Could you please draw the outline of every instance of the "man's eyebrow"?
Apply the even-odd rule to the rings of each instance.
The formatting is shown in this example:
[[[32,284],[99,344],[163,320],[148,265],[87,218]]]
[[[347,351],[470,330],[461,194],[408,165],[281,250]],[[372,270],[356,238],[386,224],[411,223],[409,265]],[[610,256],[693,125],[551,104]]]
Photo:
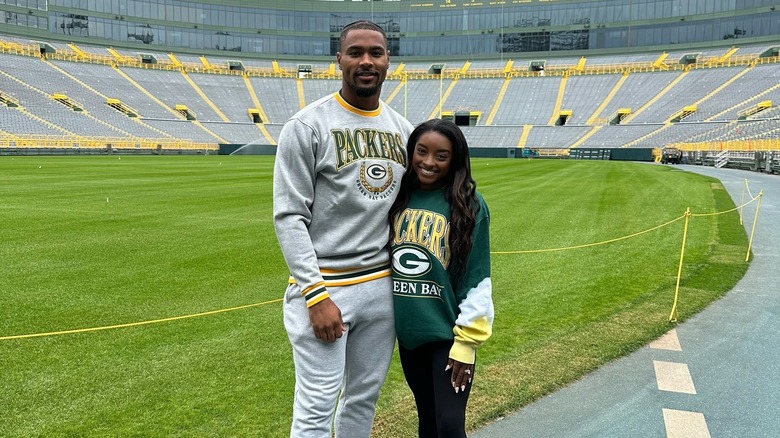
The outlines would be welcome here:
[[[366,46],[358,44],[352,44],[354,45],[347,46],[344,51],[352,50],[356,49],[373,51],[374,50],[379,50],[386,51],[386,48],[382,45],[378,44],[376,45]]]

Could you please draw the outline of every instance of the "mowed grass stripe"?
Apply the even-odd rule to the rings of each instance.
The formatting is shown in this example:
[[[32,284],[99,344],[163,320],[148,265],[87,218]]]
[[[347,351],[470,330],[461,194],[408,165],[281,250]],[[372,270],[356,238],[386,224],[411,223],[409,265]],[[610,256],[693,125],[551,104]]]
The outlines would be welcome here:
[[[198,313],[281,298],[288,276],[273,229],[271,207],[272,157],[160,157],[0,157],[0,218],[5,226],[1,248],[0,331],[1,336],[128,323]],[[281,305],[277,304],[187,320],[92,333],[0,342],[1,397],[0,430],[2,436],[288,436],[293,386],[292,358],[281,318]],[[493,256],[494,299],[496,306],[495,335],[480,352],[475,391],[468,418],[472,427],[530,401],[667,331],[682,233],[681,222],[644,235],[602,246],[552,253]],[[625,236],[669,221],[690,207],[695,212],[723,211],[734,205],[717,181],[664,166],[637,163],[474,159],[474,173],[492,212],[491,247],[497,251],[525,250],[577,245]],[[682,321],[730,289],[744,273],[745,234],[735,214],[692,219],[680,301],[680,317]],[[413,407],[398,364],[394,363],[380,401],[375,436],[408,436],[413,434]]]

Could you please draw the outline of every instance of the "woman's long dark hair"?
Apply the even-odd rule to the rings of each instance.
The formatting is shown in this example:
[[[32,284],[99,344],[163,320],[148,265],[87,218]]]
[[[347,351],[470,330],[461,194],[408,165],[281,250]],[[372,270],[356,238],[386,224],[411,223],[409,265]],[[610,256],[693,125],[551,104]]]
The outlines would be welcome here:
[[[451,122],[438,119],[432,119],[417,126],[410,135],[406,146],[408,169],[402,179],[399,193],[390,210],[390,243],[394,237],[394,218],[408,206],[412,192],[419,188],[420,183],[416,171],[411,167],[415,149],[420,137],[424,134],[433,131],[442,135],[448,139],[452,146],[451,162],[444,186],[445,197],[451,207],[451,224],[448,241],[451,254],[449,268],[450,276],[456,288],[464,274],[473,244],[473,231],[480,206],[476,194],[476,184],[471,175],[469,151],[466,139],[458,126]]]

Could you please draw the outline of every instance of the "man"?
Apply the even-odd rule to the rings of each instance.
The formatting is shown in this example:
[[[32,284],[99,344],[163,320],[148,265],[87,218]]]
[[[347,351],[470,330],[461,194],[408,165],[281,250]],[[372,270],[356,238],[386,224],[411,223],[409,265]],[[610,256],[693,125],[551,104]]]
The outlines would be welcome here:
[[[284,302],[284,319],[295,362],[296,380],[291,437],[330,437],[333,425],[338,438],[369,437],[375,412],[375,406],[391,360],[395,339],[389,259],[386,245],[389,233],[387,214],[395,198],[406,167],[405,142],[412,129],[411,124],[380,100],[380,92],[390,63],[386,35],[380,27],[368,21],[359,21],[345,26],[341,34],[337,61],[342,72],[342,90],[312,103],[292,117],[284,126],[279,137],[274,174],[274,219],[277,236],[291,275]]]

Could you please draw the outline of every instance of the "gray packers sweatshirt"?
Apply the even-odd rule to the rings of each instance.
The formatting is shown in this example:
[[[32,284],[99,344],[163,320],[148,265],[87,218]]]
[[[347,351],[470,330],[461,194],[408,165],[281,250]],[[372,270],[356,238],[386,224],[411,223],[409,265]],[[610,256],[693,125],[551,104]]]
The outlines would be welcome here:
[[[378,110],[366,111],[350,106],[337,92],[310,104],[293,116],[284,126],[279,137],[274,169],[273,204],[275,230],[290,273],[290,283],[298,283],[309,307],[329,297],[327,287],[355,284],[390,275],[389,256],[386,247],[389,235],[388,212],[397,194],[402,176],[407,166],[405,143],[413,128],[409,122],[381,101]]]

